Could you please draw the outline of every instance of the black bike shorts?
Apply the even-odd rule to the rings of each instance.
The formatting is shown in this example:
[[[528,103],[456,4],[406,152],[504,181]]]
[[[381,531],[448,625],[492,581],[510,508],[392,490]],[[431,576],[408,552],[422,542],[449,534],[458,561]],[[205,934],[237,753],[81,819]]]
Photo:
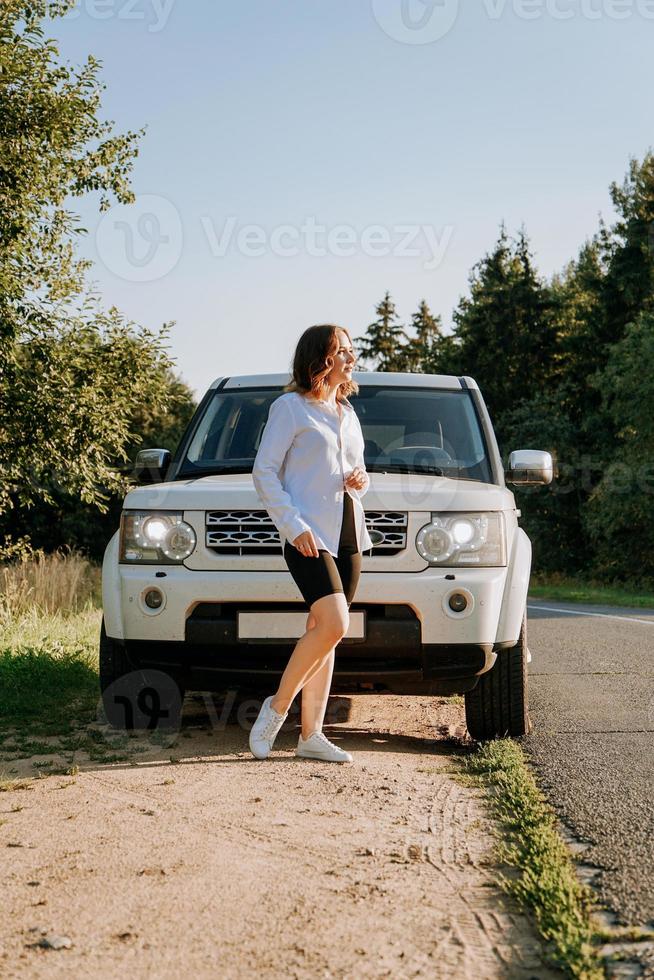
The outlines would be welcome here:
[[[302,555],[291,542],[285,541],[284,556],[290,572],[309,608],[318,599],[330,594],[344,593],[349,607],[353,599],[360,576],[362,557],[361,552],[357,550],[356,532],[354,520],[353,500],[349,493],[345,492],[343,504],[343,519],[337,558],[325,549],[319,549],[317,557]]]

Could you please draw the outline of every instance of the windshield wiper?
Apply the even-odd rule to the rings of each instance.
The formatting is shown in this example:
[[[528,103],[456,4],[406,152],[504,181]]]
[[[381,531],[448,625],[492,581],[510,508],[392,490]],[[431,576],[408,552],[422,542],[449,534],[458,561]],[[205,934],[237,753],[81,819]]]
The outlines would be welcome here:
[[[428,464],[418,467],[414,466],[410,468],[408,464],[402,463],[392,463],[384,464],[373,463],[365,465],[368,472],[389,473],[425,474],[423,473],[440,476],[446,476],[445,472],[439,467]]]
[[[251,474],[252,470],[252,464],[247,464],[242,463],[238,464],[212,465],[205,467],[197,466],[192,464],[192,468],[182,468],[177,478],[184,478],[201,477],[214,475],[233,474]]]

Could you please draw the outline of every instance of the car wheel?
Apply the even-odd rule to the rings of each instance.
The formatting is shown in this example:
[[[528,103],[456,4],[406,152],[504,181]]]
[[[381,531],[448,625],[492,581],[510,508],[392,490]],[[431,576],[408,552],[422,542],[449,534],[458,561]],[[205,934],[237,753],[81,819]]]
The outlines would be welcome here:
[[[168,673],[158,669],[138,667],[131,662],[123,644],[107,636],[104,619],[101,626],[99,653],[99,673],[101,694],[105,718],[111,727],[121,730],[162,730],[169,731],[180,728],[183,701],[185,692],[179,681]]]
[[[465,694],[465,707],[467,728],[472,738],[479,741],[508,736],[521,736],[529,733],[532,729],[528,708],[527,677],[528,652],[527,641],[527,617],[525,611],[517,645],[509,649],[499,651],[496,662],[491,670],[481,676],[475,688]]]

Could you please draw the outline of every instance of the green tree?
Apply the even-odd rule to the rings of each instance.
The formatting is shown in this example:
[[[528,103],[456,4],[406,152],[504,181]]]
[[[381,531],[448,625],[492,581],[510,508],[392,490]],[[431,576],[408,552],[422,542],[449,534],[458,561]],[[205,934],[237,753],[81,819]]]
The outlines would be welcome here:
[[[152,365],[150,384],[166,388],[169,394],[166,404],[157,408],[150,402],[141,405],[131,422],[132,433],[125,443],[119,458],[112,460],[109,470],[113,481],[98,485],[97,491],[105,496],[106,505],[102,514],[95,503],[88,503],[69,490],[70,479],[62,480],[59,473],[47,465],[47,456],[39,471],[32,476],[39,482],[39,494],[33,494],[30,505],[22,504],[16,492],[13,507],[0,514],[0,538],[12,543],[28,537],[31,547],[51,551],[65,544],[84,552],[92,559],[101,560],[106,544],[118,525],[123,498],[123,479],[131,481],[133,463],[139,448],[162,447],[175,450],[195,408],[193,392],[169,370],[154,360],[149,345],[135,344],[132,336],[125,352],[126,356],[144,358]],[[67,394],[57,400],[54,396],[51,404],[45,405],[44,418],[55,414],[58,406],[65,411]],[[87,383],[80,385],[78,376],[75,389],[84,401],[94,380],[89,373]],[[75,463],[79,450],[72,446],[71,453]],[[70,350],[65,353],[67,369],[70,369]],[[115,356],[116,348],[115,341],[112,345]],[[47,391],[47,382],[41,386]]]
[[[76,257],[75,238],[84,231],[66,205],[68,199],[98,191],[100,211],[108,209],[112,198],[123,204],[134,200],[128,181],[141,132],[115,136],[112,123],[99,121],[101,85],[98,79],[99,63],[91,56],[79,70],[61,63],[55,41],[45,38],[42,23],[46,16],[61,16],[74,6],[74,0],[3,0],[0,17],[0,513],[17,507],[27,511],[39,503],[54,504],[53,487],[103,511],[112,494],[121,494],[128,484],[115,463],[127,459],[126,448],[134,437],[134,422],[142,411],[161,412],[169,400],[169,388],[155,385],[152,379],[173,368],[164,346],[168,324],[158,334],[127,321],[113,306],[106,312],[86,285],[85,273],[90,263]]]
[[[579,392],[579,382],[595,370],[603,366],[605,359],[604,342],[601,336],[601,325],[604,315],[602,301],[606,269],[598,236],[584,243],[576,260],[569,262],[561,273],[553,275],[550,285],[559,342],[556,360],[556,374],[558,381],[563,383],[572,382]],[[580,414],[576,420],[580,422],[591,405],[582,398],[575,407]]]
[[[551,285],[556,311],[559,342],[557,377],[576,393],[569,408],[582,433],[592,433],[609,421],[605,416],[595,417],[601,409],[601,399],[597,390],[585,381],[605,368],[612,347],[622,339],[629,324],[635,321],[642,312],[653,309],[654,295],[654,157],[650,152],[641,163],[631,158],[628,172],[621,186],[614,182],[610,186],[611,198],[618,216],[611,228],[601,221],[599,231],[581,247],[578,258],[567,265],[562,273],[553,277]]]
[[[593,459],[578,443],[578,430],[566,409],[561,387],[552,386],[518,402],[513,409],[504,413],[502,423],[504,455],[507,463],[510,451],[520,449],[537,449],[549,451],[553,456],[555,477],[551,484],[543,487],[511,487],[521,512],[521,522],[533,542],[533,567],[541,571],[587,574],[592,562],[592,544],[583,530],[582,511],[592,487]]]
[[[167,393],[167,400],[164,405],[154,406],[146,402],[139,405],[138,411],[134,412],[131,426],[133,433],[127,442],[125,450],[130,462],[130,469],[140,448],[165,448],[174,452],[197,406],[193,391],[168,367],[159,362],[152,380],[154,384],[162,386]]]
[[[522,406],[504,424],[520,441],[521,421],[539,425],[540,443],[545,449],[554,444],[561,472],[554,489],[538,491],[522,509],[539,528],[536,538],[542,543],[543,566],[606,577],[627,574],[631,559],[626,537],[618,544],[625,519],[640,544],[648,540],[648,526],[642,523],[641,505],[649,499],[636,489],[647,446],[625,438],[626,424],[612,402],[612,392],[620,387],[620,377],[632,380],[639,363],[630,354],[636,347],[633,323],[641,323],[640,339],[648,313],[652,311],[654,224],[654,159],[648,153],[641,164],[632,159],[623,184],[611,183],[610,194],[618,216],[612,227],[601,221],[599,231],[583,245],[576,260],[552,278],[551,288],[558,341],[549,398],[552,409],[542,414],[538,395]],[[641,391],[640,400],[652,410],[651,392]],[[558,533],[547,534],[548,521]],[[639,350],[645,364],[646,349]],[[525,491],[516,491],[522,502]],[[648,568],[645,556],[641,567]]]
[[[414,372],[427,373],[436,373],[435,368],[439,361],[444,340],[442,332],[442,324],[440,316],[434,316],[427,303],[423,298],[417,311],[412,316],[411,326],[414,332],[414,336],[410,337],[403,350],[407,370]]]
[[[438,319],[431,314],[424,302],[412,321],[417,334],[403,347],[399,340],[386,346],[411,370],[473,375],[483,389],[504,454],[516,448],[539,448],[552,451],[558,476],[550,487],[514,488],[524,524],[534,543],[534,568],[634,580],[634,574],[654,586],[653,544],[650,514],[654,485],[654,387],[654,155],[649,151],[641,162],[631,158],[624,182],[609,185],[617,218],[610,227],[602,221],[596,234],[582,245],[577,257],[547,283],[537,275],[524,231],[512,242],[503,227],[495,247],[471,270],[469,295],[462,299],[454,315],[454,334],[444,337]],[[420,337],[434,337],[428,357]]]
[[[641,313],[652,309],[654,302],[654,154],[648,151],[642,162],[630,158],[628,173],[620,186],[614,182],[610,185],[611,200],[619,218],[608,231],[602,223],[599,239],[607,272],[603,282],[602,299],[604,315],[597,327],[601,342],[612,345],[622,338],[628,324],[634,322]]]
[[[91,56],[79,70],[60,63],[56,42],[44,37],[42,22],[46,16],[61,16],[74,7],[74,0],[4,0],[0,7],[0,332],[2,360],[13,360],[12,341],[27,331],[48,328],[61,303],[84,290],[84,274],[90,263],[75,256],[74,239],[81,230],[76,215],[66,209],[67,198],[99,191],[101,212],[109,208],[112,196],[124,204],[134,201],[128,180],[139,137],[145,130],[118,135],[112,133],[113,122],[98,120],[103,86],[98,79],[99,62]]]
[[[605,368],[593,376],[591,383],[600,395],[605,412],[613,424],[617,439],[605,443],[601,457],[603,476],[591,493],[583,515],[585,529],[594,546],[594,571],[600,576],[629,580],[638,585],[654,585],[654,527],[651,517],[654,504],[654,310],[645,310],[628,326],[622,339],[610,348]]]
[[[553,376],[557,337],[551,296],[547,285],[541,281],[533,266],[525,232],[521,231],[515,244],[511,242],[502,226],[499,238],[493,250],[475,266],[470,278],[470,295],[462,299],[454,315],[455,326],[454,346],[450,358],[452,368],[458,373],[473,376],[482,389],[501,437],[503,416],[535,391],[543,391]]]
[[[359,339],[359,355],[363,360],[375,362],[374,370],[381,371],[403,371],[408,369],[403,347],[408,340],[404,330],[400,324],[395,305],[387,291],[384,298],[376,307],[376,319],[367,327],[365,337]]]

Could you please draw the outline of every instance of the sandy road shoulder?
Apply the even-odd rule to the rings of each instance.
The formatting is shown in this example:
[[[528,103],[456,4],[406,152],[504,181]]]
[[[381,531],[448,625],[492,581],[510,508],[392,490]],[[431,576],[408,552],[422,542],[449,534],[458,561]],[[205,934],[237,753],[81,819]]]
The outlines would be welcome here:
[[[446,737],[461,723],[451,705],[438,710],[427,698],[348,697],[349,718],[327,732],[356,754],[354,766],[295,759],[296,732],[282,732],[269,761],[252,760],[241,727],[229,724],[218,736],[189,721],[175,753],[181,761],[171,765],[168,752],[141,757],[139,764],[84,768],[74,779],[52,776],[0,798],[4,917],[0,972],[7,977],[60,977],[90,973],[114,978],[135,967],[141,976],[174,977],[191,972],[198,976],[379,977],[554,977],[542,964],[540,943],[527,920],[499,889],[491,856],[493,826],[478,792],[459,783],[451,775],[457,744]],[[37,945],[43,933],[70,938],[71,947],[53,951]]]

